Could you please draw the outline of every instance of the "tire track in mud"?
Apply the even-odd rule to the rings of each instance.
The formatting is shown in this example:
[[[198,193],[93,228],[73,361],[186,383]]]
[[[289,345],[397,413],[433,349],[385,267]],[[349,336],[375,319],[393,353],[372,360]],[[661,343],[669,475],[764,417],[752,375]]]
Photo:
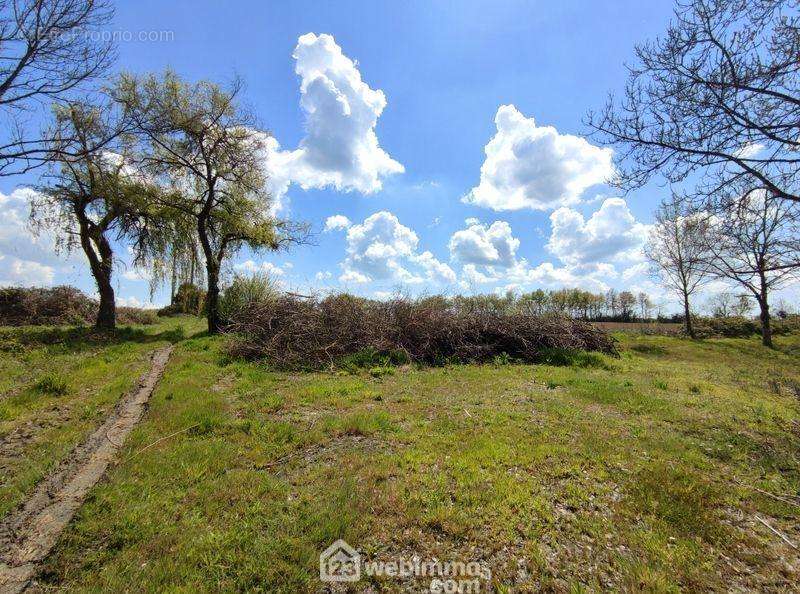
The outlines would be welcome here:
[[[117,404],[113,413],[51,473],[41,481],[27,501],[11,512],[0,522],[0,593],[7,594],[22,592],[29,586],[41,562],[46,558],[90,491],[103,476],[127,437],[141,419],[151,395],[162,376],[173,349],[172,345],[157,350],[153,355],[151,368],[140,380],[138,387],[123,397]]]

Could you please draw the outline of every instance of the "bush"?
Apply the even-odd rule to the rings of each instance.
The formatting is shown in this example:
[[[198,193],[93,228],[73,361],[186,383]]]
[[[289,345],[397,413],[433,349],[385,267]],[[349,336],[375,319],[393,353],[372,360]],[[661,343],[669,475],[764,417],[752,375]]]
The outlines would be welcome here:
[[[269,277],[265,274],[257,274],[248,277],[242,276],[236,276],[230,286],[224,290],[220,299],[219,306],[220,318],[224,326],[237,317],[239,313],[255,306],[278,298],[278,292]]]
[[[68,384],[64,378],[58,375],[48,374],[38,380],[33,386],[36,391],[42,394],[53,396],[63,396],[67,394],[69,390]]]
[[[782,318],[773,320],[773,333],[777,335],[785,335],[800,332],[800,315],[791,314]]]
[[[49,288],[0,288],[0,326],[45,325],[69,325],[94,324],[99,304],[77,288],[66,286]],[[157,321],[152,311],[120,306],[117,310],[117,321],[122,324],[150,324]]]
[[[696,321],[695,327],[698,337],[735,337],[744,338],[762,334],[760,321],[741,317],[721,317],[719,318],[701,318]],[[773,335],[782,335],[800,332],[800,316],[792,315],[782,318],[771,318],[771,324]]]
[[[205,308],[206,291],[190,283],[184,283],[180,285],[172,299],[171,304],[158,310],[158,316],[166,316],[183,314],[194,315],[199,315],[203,313]]]
[[[698,337],[749,337],[760,333],[760,324],[753,320],[740,317],[716,317],[712,318],[702,318],[695,321],[695,330]]]
[[[124,325],[150,325],[157,323],[157,314],[155,310],[129,307],[116,307],[117,322]],[[94,323],[94,317],[90,322]]]
[[[228,322],[227,331],[233,335],[230,348],[232,355],[267,361],[279,368],[293,369],[347,366],[367,368],[400,362],[410,362],[433,365],[460,362],[493,362],[498,359],[537,363],[553,348],[569,353],[566,364],[593,364],[588,359],[577,362],[574,351],[596,351],[617,355],[615,344],[609,334],[588,322],[555,316],[538,317],[510,309],[498,308],[496,302],[457,298],[430,297],[416,300],[396,299],[381,303],[341,293],[322,300],[282,296],[268,301],[250,304],[237,312]]]

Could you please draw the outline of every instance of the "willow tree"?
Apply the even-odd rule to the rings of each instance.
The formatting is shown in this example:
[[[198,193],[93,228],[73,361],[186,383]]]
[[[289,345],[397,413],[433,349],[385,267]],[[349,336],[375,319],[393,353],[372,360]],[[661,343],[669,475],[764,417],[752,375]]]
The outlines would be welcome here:
[[[159,190],[149,181],[133,170],[129,164],[136,145],[136,138],[125,131],[125,117],[108,102],[91,104],[74,102],[57,106],[51,140],[51,163],[32,205],[32,221],[36,229],[46,228],[56,233],[58,247],[69,251],[80,248],[85,255],[97,287],[100,302],[96,322],[97,328],[114,329],[116,322],[115,296],[112,281],[115,242],[124,240],[130,243],[134,256],[134,263],[140,265],[156,260],[166,246],[155,229],[161,217],[153,209],[158,207],[155,197]]]
[[[275,250],[301,237],[302,227],[274,218],[271,209],[272,198],[267,189],[264,168],[266,132],[259,130],[254,117],[238,101],[242,86],[238,80],[227,88],[205,81],[190,85],[170,71],[161,76],[151,75],[143,77],[122,74],[116,86],[115,97],[131,115],[136,129],[149,145],[143,163],[150,175],[160,178],[174,189],[165,205],[174,210],[175,217],[184,217],[193,222],[205,262],[207,281],[206,309],[209,333],[218,333],[220,324],[219,309],[220,274],[224,261],[246,246],[255,252],[264,249]]]

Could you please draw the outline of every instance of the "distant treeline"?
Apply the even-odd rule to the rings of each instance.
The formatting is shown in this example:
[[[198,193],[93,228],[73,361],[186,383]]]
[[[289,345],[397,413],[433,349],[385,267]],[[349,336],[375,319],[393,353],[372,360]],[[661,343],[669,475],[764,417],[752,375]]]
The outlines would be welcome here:
[[[488,295],[468,298],[480,300],[495,301],[498,306],[505,304],[508,308],[516,308],[527,314],[538,315],[555,314],[593,321],[614,321],[627,322],[653,319],[655,306],[648,294],[642,292],[618,291],[611,289],[605,293],[596,293],[574,288],[572,289],[544,290],[540,289],[520,295],[509,294],[500,297]]]

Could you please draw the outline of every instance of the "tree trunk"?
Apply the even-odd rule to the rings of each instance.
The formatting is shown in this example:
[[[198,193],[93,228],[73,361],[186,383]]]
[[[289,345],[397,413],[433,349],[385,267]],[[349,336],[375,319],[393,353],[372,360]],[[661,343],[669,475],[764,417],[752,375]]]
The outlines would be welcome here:
[[[690,338],[695,339],[696,337],[695,331],[692,323],[691,316],[689,301],[689,296],[687,292],[684,292],[684,311],[686,331]]]
[[[97,284],[100,297],[100,305],[95,326],[102,329],[114,329],[116,322],[115,295],[111,281],[113,257],[113,252],[109,243],[106,239],[103,234],[98,232],[95,242],[100,256],[99,269],[98,273],[95,277]]]
[[[206,301],[206,307],[208,327],[209,334],[218,334],[220,330],[219,309],[219,268],[212,258],[208,260],[207,268],[208,282]]]
[[[762,334],[762,344],[767,347],[772,348],[773,346],[771,323],[771,318],[769,310],[768,297],[768,292],[763,278],[762,280],[761,291],[757,298],[760,308],[760,318]]]
[[[171,293],[170,304],[173,304],[174,302],[176,290],[177,276],[177,254],[173,246],[172,259],[171,282]]]
[[[98,290],[100,301],[95,327],[105,330],[111,330],[115,328],[116,320],[115,295],[111,281],[112,273],[113,251],[102,230],[89,222],[81,211],[76,211],[79,221],[81,246],[90,264],[90,270],[95,280]]]
[[[208,334],[218,334],[220,330],[220,324],[218,307],[219,299],[219,263],[214,254],[207,232],[204,219],[200,218],[197,225],[199,238],[206,262],[207,282],[206,309],[206,313],[208,329]]]
[[[109,330],[114,329],[116,324],[115,294],[111,283],[110,272],[110,266],[108,275],[95,276],[100,298],[100,303],[95,326],[100,329]]]

